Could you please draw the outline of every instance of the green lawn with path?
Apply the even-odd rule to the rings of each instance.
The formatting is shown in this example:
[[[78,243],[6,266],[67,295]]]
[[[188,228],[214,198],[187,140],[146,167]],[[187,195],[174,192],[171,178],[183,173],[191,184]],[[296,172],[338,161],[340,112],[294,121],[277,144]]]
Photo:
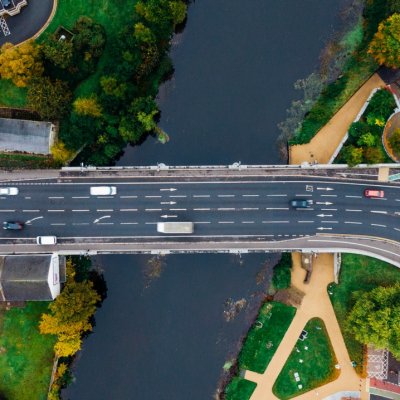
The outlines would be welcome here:
[[[306,325],[304,329],[307,333],[307,337],[303,340],[298,340],[287,361],[279,375],[273,387],[273,392],[279,399],[286,400],[306,392],[312,389],[320,386],[334,379],[338,376],[338,370],[334,369],[337,361],[324,325],[323,321],[318,318],[312,318]],[[298,382],[295,378],[295,374],[298,374]]]
[[[264,372],[277,349],[293,319],[296,311],[294,307],[288,306],[282,303],[274,302],[268,302],[261,307],[260,312],[255,323],[250,330],[246,338],[238,359],[238,365],[240,369],[246,369],[260,373]]]
[[[227,386],[225,390],[226,400],[249,400],[257,385],[256,383],[252,382],[240,377],[234,377],[231,381]]]
[[[0,311],[0,318],[0,397],[9,400],[46,400],[51,374],[54,354],[53,349],[55,342],[52,336],[39,334],[38,325],[41,314],[47,310],[49,302],[28,302],[24,308],[13,308],[8,311]]]
[[[343,334],[347,349],[351,359],[358,363],[356,368],[358,373],[363,373],[363,346],[355,340],[353,335],[348,333],[344,328],[346,318],[354,303],[353,293],[356,291],[369,291],[378,286],[383,286],[392,285],[400,280],[400,270],[392,265],[377,259],[365,256],[349,254],[342,254],[342,264],[339,279],[339,285],[332,284],[329,289],[332,294],[330,297],[339,323]]]

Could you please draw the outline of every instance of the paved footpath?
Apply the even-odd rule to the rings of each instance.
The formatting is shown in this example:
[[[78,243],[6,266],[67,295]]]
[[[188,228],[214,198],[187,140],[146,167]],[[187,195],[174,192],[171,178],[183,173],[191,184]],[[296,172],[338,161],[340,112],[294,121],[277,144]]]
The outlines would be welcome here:
[[[333,281],[333,255],[321,254],[314,261],[313,273],[309,284],[302,283],[306,272],[300,266],[300,254],[295,254],[293,258],[294,262],[292,274],[292,285],[296,287],[305,293],[303,300],[291,324],[267,369],[263,375],[249,371],[245,371],[245,378],[258,384],[250,400],[268,400],[277,399],[272,392],[273,385],[297,341],[300,334],[309,319],[319,317],[324,321],[339,364],[341,368],[339,376],[336,380],[309,392],[294,398],[299,400],[322,399],[339,391],[355,391],[361,393],[361,399],[368,399],[365,389],[365,382],[359,378],[351,364],[337,320],[326,289],[328,284]]]

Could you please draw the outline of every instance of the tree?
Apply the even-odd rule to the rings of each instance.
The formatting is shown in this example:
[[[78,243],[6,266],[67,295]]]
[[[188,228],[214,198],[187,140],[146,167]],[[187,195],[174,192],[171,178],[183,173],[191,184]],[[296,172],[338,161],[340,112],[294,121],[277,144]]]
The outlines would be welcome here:
[[[343,154],[344,158],[349,167],[352,167],[357,165],[361,163],[362,162],[363,150],[362,148],[358,148],[352,145],[351,145],[344,147]]]
[[[73,105],[75,112],[81,115],[85,115],[93,117],[100,117],[102,114],[102,109],[96,97],[92,96],[91,97],[85,98],[78,98],[74,101]]]
[[[10,43],[6,43],[1,47],[0,54],[0,74],[2,79],[11,79],[15,85],[19,87],[25,87],[32,78],[41,76],[43,72],[43,66],[40,57],[40,47],[32,42],[30,41],[17,46],[15,46]]]
[[[47,77],[45,78],[38,78],[33,80],[28,90],[27,98],[29,107],[35,111],[44,119],[52,120],[60,118],[68,111],[72,97],[72,94],[68,86],[65,82],[58,80],[52,81]]]
[[[67,357],[76,353],[81,348],[81,338],[82,334],[92,330],[90,319],[93,315],[96,309],[96,304],[100,301],[100,297],[94,289],[92,282],[88,281],[76,282],[74,268],[70,259],[67,262],[67,282],[62,292],[49,307],[51,313],[47,314],[43,314],[39,326],[41,334],[48,334],[57,335],[58,340],[55,346],[55,352],[58,357]]]
[[[143,23],[139,22],[135,24],[134,29],[134,37],[140,42],[148,44],[152,44],[155,43],[156,39],[154,34],[153,33],[150,28],[146,27]]]
[[[43,42],[42,51],[45,58],[53,64],[58,67],[65,69],[71,66],[73,55],[73,45],[71,41],[67,40],[61,40],[57,39],[53,34]]]
[[[390,287],[378,287],[368,292],[355,292],[356,301],[346,321],[346,329],[353,334],[356,340],[364,344],[370,344],[377,348],[382,349],[386,348],[393,353],[396,358],[400,358],[400,283]]]
[[[383,151],[380,147],[369,147],[364,150],[364,156],[365,160],[368,164],[372,164],[381,163],[385,162],[385,155]]]
[[[51,147],[51,152],[53,157],[55,161],[63,165],[70,161],[72,157],[73,157],[75,152],[70,150],[66,148],[65,144],[60,140],[58,142]]]
[[[100,83],[103,90],[106,95],[113,96],[118,98],[122,98],[126,92],[127,86],[125,83],[120,83],[115,76],[104,76],[100,78]]]
[[[400,153],[400,128],[397,128],[391,135],[388,140],[390,148],[395,152],[398,153]]]
[[[376,137],[370,132],[366,132],[368,133],[365,133],[358,139],[357,144],[358,146],[373,147],[376,143]]]
[[[387,67],[396,68],[400,67],[400,14],[394,14],[380,23],[378,27],[378,30],[375,34],[369,46],[368,51],[380,65],[385,64]]]

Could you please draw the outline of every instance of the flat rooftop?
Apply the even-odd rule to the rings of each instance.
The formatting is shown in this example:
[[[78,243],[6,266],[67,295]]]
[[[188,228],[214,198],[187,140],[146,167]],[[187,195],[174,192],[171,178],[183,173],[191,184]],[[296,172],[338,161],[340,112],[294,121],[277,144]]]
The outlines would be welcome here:
[[[16,119],[0,118],[0,151],[15,151],[42,154],[50,154],[50,148],[53,143],[53,125],[49,122],[22,120]]]

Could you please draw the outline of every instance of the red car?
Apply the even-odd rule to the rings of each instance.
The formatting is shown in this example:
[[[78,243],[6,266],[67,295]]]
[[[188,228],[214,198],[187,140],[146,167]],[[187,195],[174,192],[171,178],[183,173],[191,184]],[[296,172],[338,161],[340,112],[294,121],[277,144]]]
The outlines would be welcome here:
[[[364,194],[365,197],[370,198],[383,198],[384,196],[384,192],[383,190],[369,189],[365,189]]]

